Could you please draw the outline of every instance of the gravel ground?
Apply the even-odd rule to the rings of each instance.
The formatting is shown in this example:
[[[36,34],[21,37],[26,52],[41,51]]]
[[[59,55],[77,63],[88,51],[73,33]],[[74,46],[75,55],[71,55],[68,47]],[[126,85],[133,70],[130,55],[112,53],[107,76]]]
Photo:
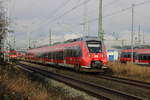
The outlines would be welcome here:
[[[74,98],[79,97],[78,100],[80,98],[82,100],[98,100],[98,99],[91,96],[90,96],[84,92],[78,90],[71,87],[67,85],[51,79],[47,79],[49,80],[49,84],[55,88],[59,88],[60,90],[60,91],[64,92],[64,95],[69,98],[69,97]]]
[[[72,99],[79,100],[100,100],[96,98],[92,96],[91,96],[84,92],[71,87],[63,83],[56,81],[52,79],[47,78],[43,80],[47,80],[45,81],[49,83],[47,84],[52,88],[57,89],[62,93],[64,93],[64,96],[71,99],[72,100]],[[51,68],[52,67],[48,68],[50,71],[54,71],[58,72],[57,69]],[[38,65],[37,64],[36,67],[41,67],[39,68],[43,67],[44,69],[44,66]],[[36,64],[31,64],[29,65],[35,66],[35,65]],[[37,74],[39,76],[42,78],[44,78],[44,77]],[[24,62],[26,64],[30,64],[28,63]],[[61,100],[61,98],[59,99]]]
[[[143,89],[132,86],[125,84],[121,84],[117,82],[107,80],[94,77],[91,76],[87,74],[79,73],[77,74],[76,72],[68,70],[62,70],[64,69],[60,70],[52,67],[46,67],[41,65],[31,64],[29,65],[35,66],[39,68],[41,68],[46,70],[58,72],[62,74],[69,75],[72,77],[78,78],[92,82],[97,84],[101,84],[101,86],[105,86],[110,88],[119,90],[127,93],[132,94],[143,97],[143,98],[147,98],[150,99],[150,95],[148,94],[150,94],[150,90],[143,90]],[[26,63],[25,61],[24,63]]]

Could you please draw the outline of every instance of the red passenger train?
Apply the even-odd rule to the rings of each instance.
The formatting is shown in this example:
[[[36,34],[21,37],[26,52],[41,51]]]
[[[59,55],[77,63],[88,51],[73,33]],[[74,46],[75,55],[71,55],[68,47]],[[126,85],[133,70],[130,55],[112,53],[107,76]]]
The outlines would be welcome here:
[[[150,64],[150,49],[134,49],[133,52],[133,62],[137,63],[138,64]],[[131,54],[132,50],[130,49],[125,49],[127,50],[122,50],[121,53],[120,60],[122,63],[131,62]]]
[[[1,52],[7,59],[8,57],[10,61],[14,61],[21,57],[22,56],[23,56],[21,53],[15,50],[8,50],[10,51],[5,51]]]
[[[39,48],[35,48],[27,51],[26,60],[32,61],[33,62],[37,62],[49,64],[61,65],[62,66],[74,68],[77,71],[99,71],[103,69],[104,68],[103,65],[107,63],[107,59],[106,50],[102,42],[96,37],[81,37],[83,38],[74,39],[66,41],[63,43],[58,44],[51,46],[43,47]]]
[[[12,50],[5,52],[7,57],[10,57],[8,58],[14,60],[17,59],[18,56],[20,56],[20,53],[15,50]]]

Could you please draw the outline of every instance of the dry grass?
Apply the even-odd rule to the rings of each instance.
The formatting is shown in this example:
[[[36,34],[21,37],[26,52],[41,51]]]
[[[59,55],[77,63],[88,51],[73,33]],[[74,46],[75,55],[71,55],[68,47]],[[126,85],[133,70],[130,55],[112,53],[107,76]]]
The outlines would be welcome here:
[[[8,66],[4,67],[0,66],[0,100],[60,100],[60,98],[63,98],[65,100],[66,98],[67,97],[63,96],[64,94],[59,91],[58,91],[54,88],[48,85],[41,83],[40,83],[37,81],[33,81],[28,78],[27,75],[18,69],[11,66]]]
[[[20,74],[20,71],[17,71],[10,67],[6,67],[8,68],[0,68],[0,85],[3,87],[0,87],[0,97],[7,100],[13,100],[11,99],[15,100],[15,96],[17,100],[24,100],[22,99],[29,100],[49,100],[49,96],[50,96],[47,91],[41,84],[34,82],[33,82],[27,78],[28,77],[23,74]],[[2,91],[3,90],[5,91]]]
[[[143,81],[150,82],[150,66],[141,66],[134,64],[130,63],[124,64],[122,64],[118,62],[113,62],[113,63],[111,62],[109,63],[108,64],[109,68],[111,68],[115,76],[119,76],[132,79],[139,80]]]

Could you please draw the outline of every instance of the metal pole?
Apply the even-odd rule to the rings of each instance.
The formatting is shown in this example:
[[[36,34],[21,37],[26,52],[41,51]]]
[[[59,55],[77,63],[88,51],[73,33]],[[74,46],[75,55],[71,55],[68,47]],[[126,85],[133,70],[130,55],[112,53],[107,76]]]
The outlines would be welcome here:
[[[132,49],[131,56],[131,61],[133,64],[134,53],[133,55],[134,49],[134,42],[133,44],[134,40],[133,42],[134,32],[134,4],[132,4],[132,25],[131,38],[131,51]]]
[[[144,33],[143,31],[143,46],[145,44]]]
[[[27,49],[30,49],[31,46],[30,41],[31,43],[30,38],[30,32],[27,32]]]
[[[85,36],[88,36],[89,34],[89,25],[87,12],[88,11],[87,6],[87,2],[86,4],[85,2],[84,9],[84,25],[83,23],[84,27],[84,32]],[[86,0],[84,1],[86,2]]]
[[[49,39],[49,44],[51,47],[52,43],[51,37],[52,33],[52,30],[50,28]]]
[[[121,40],[122,42],[122,49],[124,45],[124,41],[126,40]]]
[[[13,41],[14,43],[13,42],[14,46],[14,51],[15,49],[16,44],[15,46],[16,43],[15,34],[14,37]]]
[[[28,39],[30,39],[27,41],[29,41],[29,45],[28,49],[32,48],[31,47],[31,43],[30,42],[31,42],[30,37],[30,35]]]
[[[140,30],[141,28],[139,24],[139,28],[138,37],[138,43],[140,46],[141,43],[141,39]]]
[[[98,31],[98,35],[101,41],[102,40],[103,42],[104,39],[104,37],[103,34],[104,36],[103,31],[103,25],[102,27],[103,23],[102,20],[103,22],[102,17],[102,0],[100,0],[99,3],[99,20]]]

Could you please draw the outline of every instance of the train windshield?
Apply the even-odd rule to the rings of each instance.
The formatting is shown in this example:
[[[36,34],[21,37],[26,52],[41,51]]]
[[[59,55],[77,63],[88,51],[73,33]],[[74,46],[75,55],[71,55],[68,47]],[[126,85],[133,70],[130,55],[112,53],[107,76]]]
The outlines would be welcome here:
[[[87,42],[87,46],[89,50],[90,53],[98,53],[102,51],[101,44],[100,42]]]

